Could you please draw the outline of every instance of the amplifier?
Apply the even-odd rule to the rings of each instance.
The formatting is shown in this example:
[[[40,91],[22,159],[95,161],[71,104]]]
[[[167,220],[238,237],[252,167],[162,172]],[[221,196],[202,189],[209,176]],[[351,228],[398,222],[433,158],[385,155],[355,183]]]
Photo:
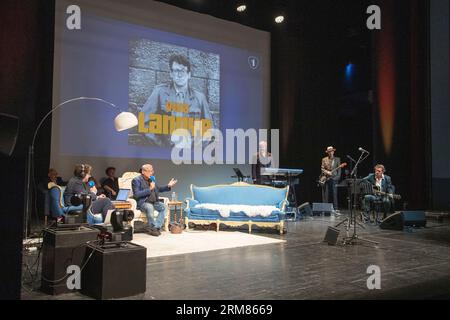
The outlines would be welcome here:
[[[71,265],[82,266],[85,255],[87,242],[97,240],[98,230],[87,226],[77,225],[70,226],[64,225],[64,227],[47,228],[43,230],[42,261],[41,284],[41,290],[46,293],[54,295],[71,292],[67,286],[67,267]]]
[[[128,297],[146,292],[146,248],[142,246],[129,242],[110,242],[102,245],[93,243],[88,245],[86,252],[86,265],[82,272],[81,285],[81,293],[97,299],[106,299]]]
[[[74,214],[67,214],[65,217],[64,223],[67,224],[82,224],[84,223],[86,219],[84,218],[83,217],[83,213],[81,212]]]
[[[326,242],[330,245],[335,245],[337,244],[340,231],[339,229],[331,226],[329,226],[326,233],[324,240],[324,242]]]
[[[313,210],[313,215],[319,215],[323,214],[326,216],[330,216],[334,209],[332,203],[313,203],[312,212]]]

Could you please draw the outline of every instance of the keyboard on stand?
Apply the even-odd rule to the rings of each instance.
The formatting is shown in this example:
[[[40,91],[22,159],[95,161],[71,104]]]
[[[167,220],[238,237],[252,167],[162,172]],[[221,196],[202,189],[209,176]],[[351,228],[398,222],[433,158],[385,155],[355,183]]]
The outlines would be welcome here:
[[[297,177],[303,173],[303,169],[274,168],[261,168],[261,176],[268,176],[271,181],[271,185],[275,187],[282,187],[289,186],[289,193],[288,197],[289,205],[285,215],[290,216],[289,221],[297,221],[297,209],[298,205],[296,196],[295,187],[299,182]]]

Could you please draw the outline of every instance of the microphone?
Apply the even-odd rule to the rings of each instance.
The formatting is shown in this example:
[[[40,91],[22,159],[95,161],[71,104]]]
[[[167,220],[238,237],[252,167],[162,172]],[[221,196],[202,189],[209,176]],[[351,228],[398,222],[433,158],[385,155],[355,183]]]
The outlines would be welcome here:
[[[370,153],[366,150],[360,147],[359,148],[358,150],[361,152],[364,152],[368,154]]]
[[[156,177],[152,175],[151,177],[150,175],[150,180],[155,183],[156,183]]]
[[[92,180],[88,182],[89,187],[91,188],[95,186],[94,180],[93,182]]]
[[[356,163],[356,162],[350,155],[346,155],[347,158]]]

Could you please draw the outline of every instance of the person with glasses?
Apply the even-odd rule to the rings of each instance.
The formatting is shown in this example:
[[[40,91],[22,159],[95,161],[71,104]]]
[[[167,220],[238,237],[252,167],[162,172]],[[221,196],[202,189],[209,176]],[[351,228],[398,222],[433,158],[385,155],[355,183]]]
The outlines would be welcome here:
[[[190,85],[191,73],[191,64],[185,56],[177,54],[173,54],[169,59],[170,81],[162,84],[156,85],[152,93],[143,106],[141,111],[145,114],[146,123],[149,121],[149,115],[154,114],[160,114],[172,116],[176,118],[189,118],[199,120],[209,120],[214,128],[214,123],[206,96],[201,92],[195,89]],[[171,146],[171,138],[170,134],[162,134],[146,133],[145,136],[154,144],[158,146]]]

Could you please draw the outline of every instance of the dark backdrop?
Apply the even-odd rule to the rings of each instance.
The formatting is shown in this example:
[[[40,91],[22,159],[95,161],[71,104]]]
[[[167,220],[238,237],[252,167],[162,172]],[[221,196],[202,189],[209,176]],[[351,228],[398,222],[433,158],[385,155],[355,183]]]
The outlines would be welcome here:
[[[23,211],[27,148],[31,141],[32,133],[38,122],[51,108],[52,94],[54,1],[20,1],[8,0],[1,2],[0,19],[0,112],[15,115],[20,118],[20,129],[17,143],[12,158],[0,157],[1,179],[4,189],[1,193],[1,213],[0,233],[2,237],[1,248],[0,299],[16,299],[20,297],[20,278],[23,220]],[[38,172],[45,172],[49,162],[50,123],[43,128],[37,147],[36,162],[36,168]]]
[[[336,154],[344,163],[347,154],[355,158],[359,155],[358,146],[371,151],[370,157],[359,167],[358,175],[362,177],[373,171],[373,166],[378,163],[386,164],[387,174],[392,176],[397,191],[404,199],[397,204],[400,208],[404,205],[411,209],[429,209],[430,191],[429,99],[428,70],[428,1],[408,0],[394,1],[376,1],[382,9],[382,31],[370,31],[365,27],[367,16],[364,11],[370,3],[365,1],[358,2],[330,1],[321,1],[322,6],[315,4],[308,7],[308,16],[303,17],[302,31],[296,35],[288,34],[282,31],[273,32],[272,47],[272,127],[281,129],[281,166],[305,169],[298,191],[300,201],[321,201],[320,190],[314,184],[320,172],[320,160],[327,145],[333,145],[337,150]],[[392,90],[396,100],[389,107],[393,116],[391,150],[386,150],[380,125],[381,105],[378,98],[385,90]],[[380,49],[385,50],[386,37],[393,43],[391,53],[392,62],[387,71],[380,58]],[[380,86],[377,81],[380,70],[392,74],[392,86],[389,81]],[[345,79],[345,68],[350,61],[354,66],[354,73],[351,80]],[[340,204],[345,207],[345,188],[340,193]]]

